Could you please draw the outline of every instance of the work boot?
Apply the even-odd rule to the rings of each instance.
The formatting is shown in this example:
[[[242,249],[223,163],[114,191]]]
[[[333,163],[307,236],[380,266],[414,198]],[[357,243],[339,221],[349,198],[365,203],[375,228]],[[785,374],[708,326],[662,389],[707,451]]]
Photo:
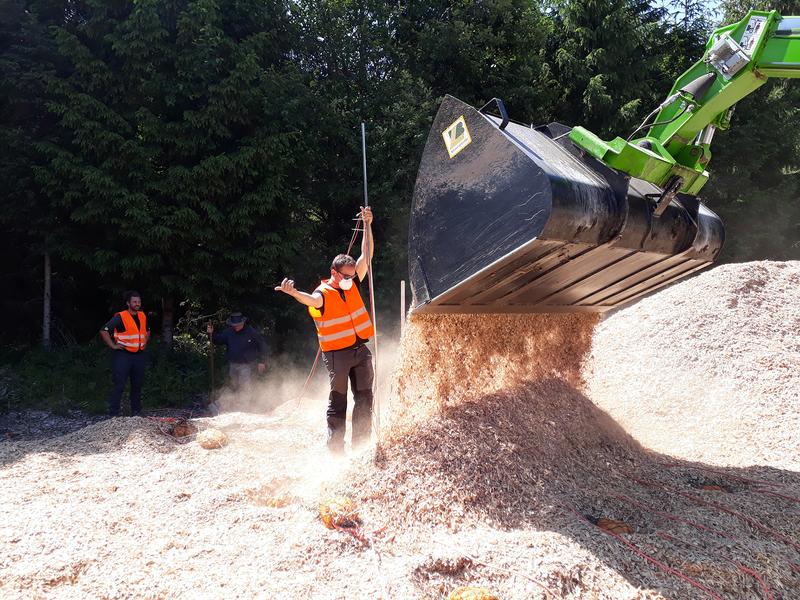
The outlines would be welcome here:
[[[344,454],[344,439],[346,424],[345,418],[327,417],[328,434],[327,441],[327,446],[330,452],[336,455]]]

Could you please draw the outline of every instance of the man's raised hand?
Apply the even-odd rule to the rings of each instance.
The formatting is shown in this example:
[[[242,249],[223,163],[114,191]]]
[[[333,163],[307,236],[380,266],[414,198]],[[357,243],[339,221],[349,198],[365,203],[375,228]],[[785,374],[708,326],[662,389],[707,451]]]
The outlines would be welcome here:
[[[287,278],[284,278],[281,284],[275,287],[275,291],[280,291],[285,293],[289,295],[293,295],[296,290],[294,285],[294,281]]]
[[[362,219],[366,225],[371,225],[373,219],[373,215],[371,207],[360,207],[360,215]]]

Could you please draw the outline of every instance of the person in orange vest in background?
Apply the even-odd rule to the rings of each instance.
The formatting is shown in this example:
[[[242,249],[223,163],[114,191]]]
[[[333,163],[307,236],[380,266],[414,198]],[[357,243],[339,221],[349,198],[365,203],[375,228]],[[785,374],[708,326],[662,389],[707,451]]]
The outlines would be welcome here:
[[[127,309],[117,313],[101,329],[100,336],[109,348],[113,349],[112,362],[112,374],[113,386],[109,401],[109,416],[121,416],[121,399],[126,383],[130,378],[130,403],[132,416],[141,415],[141,390],[143,384],[146,364],[144,351],[150,336],[146,315],[141,309],[141,295],[135,291],[126,291],[123,296]]]
[[[374,373],[371,353],[365,343],[374,335],[374,327],[361,296],[358,283],[366,277],[374,248],[372,229],[373,214],[369,207],[361,207],[361,215],[364,225],[361,247],[361,254],[357,260],[346,254],[340,254],[333,259],[329,279],[323,281],[311,294],[295,289],[294,281],[286,278],[274,289],[288,294],[307,307],[316,327],[324,362],[329,373],[330,391],[327,411],[328,447],[334,453],[343,453],[347,402],[348,379],[353,391],[354,401],[352,431],[352,444],[354,448],[370,440],[371,429]]]

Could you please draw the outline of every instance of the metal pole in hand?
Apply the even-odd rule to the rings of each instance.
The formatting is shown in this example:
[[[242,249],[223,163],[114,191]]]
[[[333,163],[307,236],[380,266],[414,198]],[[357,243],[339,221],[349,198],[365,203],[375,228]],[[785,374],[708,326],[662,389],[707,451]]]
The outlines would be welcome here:
[[[373,427],[376,439],[380,444],[380,403],[378,395],[378,331],[375,308],[374,285],[374,281],[372,267],[372,250],[373,240],[369,236],[367,248],[369,288],[371,315],[374,331],[374,350],[373,365],[374,369],[373,388]],[[368,208],[369,204],[367,178],[366,145],[365,125],[362,121],[361,127],[362,145],[363,179],[364,189],[364,206]],[[363,235],[367,235],[367,227],[364,223],[364,231]]]

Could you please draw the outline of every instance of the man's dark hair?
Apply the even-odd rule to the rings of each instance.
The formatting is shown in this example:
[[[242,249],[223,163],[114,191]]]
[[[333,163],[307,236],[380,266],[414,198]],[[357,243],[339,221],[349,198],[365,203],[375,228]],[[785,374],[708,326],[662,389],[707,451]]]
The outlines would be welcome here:
[[[339,254],[333,259],[331,267],[338,272],[343,266],[354,266],[355,268],[356,263],[355,259],[351,256],[347,254]]]
[[[126,304],[134,297],[137,297],[141,299],[141,295],[138,291],[130,290],[129,291],[125,291],[123,294],[123,299]]]

